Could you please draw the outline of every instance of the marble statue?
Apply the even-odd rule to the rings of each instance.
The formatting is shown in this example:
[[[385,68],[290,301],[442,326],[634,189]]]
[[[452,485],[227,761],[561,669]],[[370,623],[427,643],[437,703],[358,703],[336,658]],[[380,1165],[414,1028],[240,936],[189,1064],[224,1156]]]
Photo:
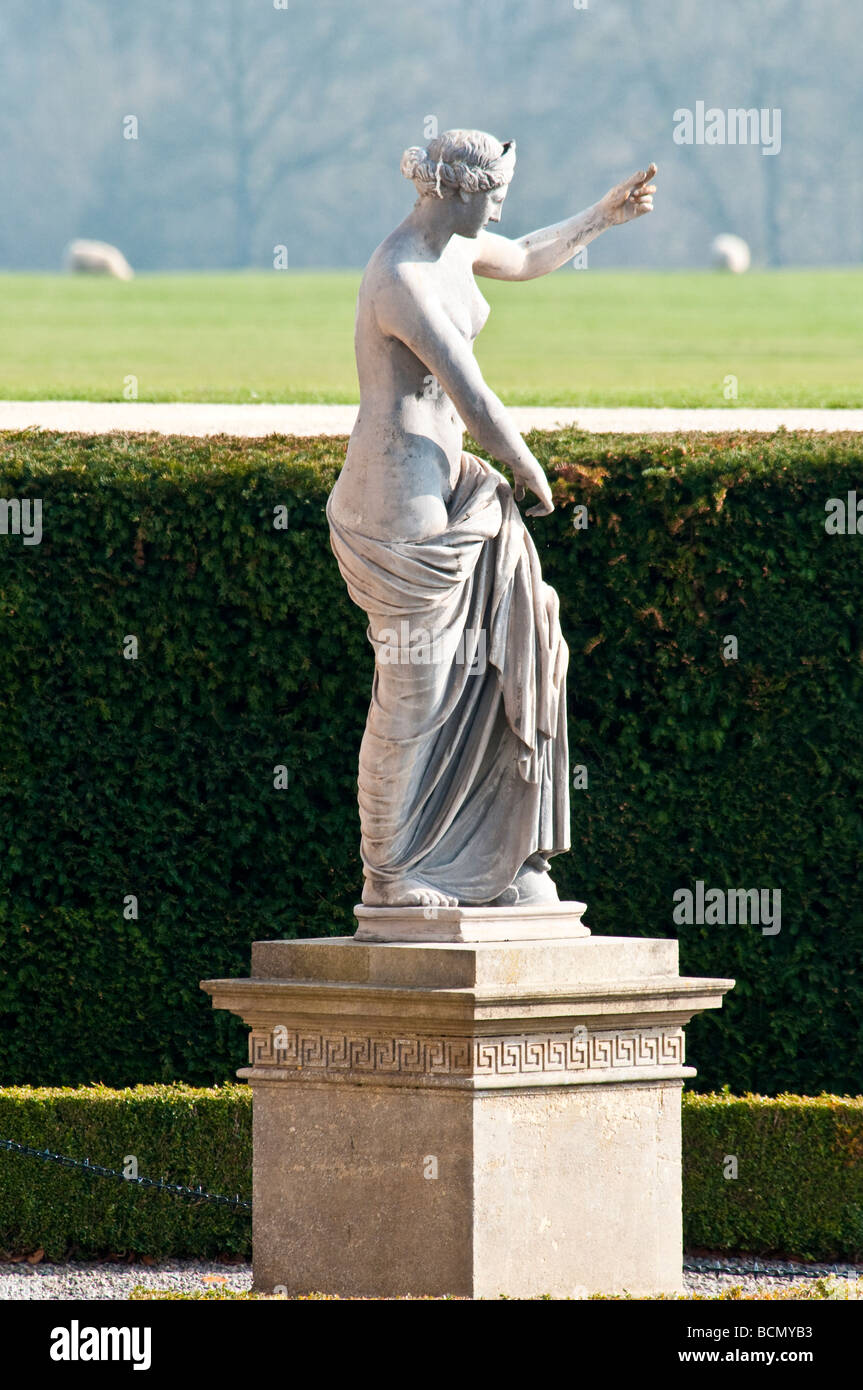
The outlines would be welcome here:
[[[360,752],[358,781],[365,906],[389,907],[507,906],[558,901],[548,861],[569,848],[569,800],[565,692],[568,652],[560,631],[557,594],[542,580],[537,552],[516,505],[529,490],[538,499],[526,515],[540,518],[554,509],[545,473],[480,373],[472,347],[490,312],[474,276],[521,281],[552,272],[608,228],[651,212],[655,164],[625,180],[584,212],[513,241],[494,233],[515,165],[515,145],[474,130],[452,130],[403,155],[401,169],[419,193],[412,211],[373,253],[359,289],[355,341],[361,400],[345,463],[327,504],[332,547],[351,598],[365,613],[376,662],[371,703]],[[464,425],[485,452],[512,471],[514,490],[501,472],[461,447]]]

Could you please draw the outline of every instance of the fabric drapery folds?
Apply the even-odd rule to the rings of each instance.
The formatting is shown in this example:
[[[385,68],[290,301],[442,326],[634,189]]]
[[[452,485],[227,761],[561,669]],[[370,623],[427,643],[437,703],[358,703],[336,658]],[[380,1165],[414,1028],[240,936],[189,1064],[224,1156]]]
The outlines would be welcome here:
[[[533,853],[549,857],[569,849],[569,799],[565,691],[568,651],[561,635],[556,592],[542,580],[537,553],[505,478],[488,464],[465,451],[443,533],[425,540],[390,542],[368,538],[336,522],[328,505],[331,544],[352,600],[365,611],[376,660],[372,698],[360,753],[358,784],[364,870],[371,880],[389,884],[416,878],[467,905],[489,903],[511,885],[519,869]]]

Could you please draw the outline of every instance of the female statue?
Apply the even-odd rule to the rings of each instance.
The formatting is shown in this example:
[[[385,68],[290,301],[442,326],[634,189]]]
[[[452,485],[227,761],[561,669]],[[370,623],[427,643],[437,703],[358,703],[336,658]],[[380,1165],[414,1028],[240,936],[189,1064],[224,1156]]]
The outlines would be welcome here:
[[[420,195],[411,213],[373,253],[359,289],[355,341],[361,401],[346,460],[327,505],[332,546],[352,600],[365,611],[376,662],[372,698],[360,753],[358,780],[366,906],[510,905],[558,900],[547,861],[569,848],[568,762],[565,707],[567,652],[559,627],[557,594],[542,581],[537,553],[516,505],[529,489],[539,501],[526,514],[540,517],[554,510],[546,475],[481,375],[471,347],[490,312],[473,276],[521,281],[554,271],[607,228],[651,212],[655,164],[618,185],[586,212],[513,241],[485,230],[498,221],[515,164],[515,146],[478,131],[454,130],[404,154],[401,167]],[[489,464],[462,449],[463,421],[482,448],[512,471],[516,490]]]

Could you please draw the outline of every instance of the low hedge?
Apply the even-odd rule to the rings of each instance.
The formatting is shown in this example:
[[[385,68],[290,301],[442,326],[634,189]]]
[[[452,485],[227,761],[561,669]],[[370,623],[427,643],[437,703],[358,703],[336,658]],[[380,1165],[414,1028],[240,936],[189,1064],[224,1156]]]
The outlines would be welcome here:
[[[137,1175],[245,1200],[251,1199],[251,1092],[238,1083],[207,1089],[175,1084],[114,1090],[101,1086],[74,1089],[21,1087],[0,1090],[0,1138],[123,1172],[130,1157],[137,1159]],[[42,1251],[49,1260],[106,1255],[212,1257],[218,1254],[247,1254],[250,1248],[250,1212],[139,1187],[132,1182],[92,1176],[52,1161],[0,1150],[0,1254]]]
[[[863,1096],[735,1096],[727,1093],[683,1096],[683,1178],[685,1239],[687,1247],[769,1254],[782,1253],[812,1260],[863,1259]]]
[[[765,1097],[683,1094],[684,1239],[688,1249],[786,1255],[822,1260],[863,1258],[863,1097]],[[114,1091],[104,1087],[72,1089],[0,1089],[0,1137],[121,1170],[129,1155],[137,1157],[139,1175],[249,1200],[251,1188],[251,1091],[243,1085],[232,1084],[206,1090],[175,1084]],[[250,1253],[251,1214],[81,1173],[41,1159],[0,1151],[0,1256],[42,1249],[49,1260],[110,1254],[189,1257]],[[731,1157],[737,1159],[737,1178],[726,1177]]]
[[[230,1080],[245,1057],[245,1029],[198,990],[201,978],[246,974],[254,938],[351,932],[361,881],[355,771],[373,670],[364,617],[351,605],[329,547],[324,504],[346,450],[344,439],[215,439],[27,434],[0,434],[0,499],[41,499],[42,543],[0,533],[0,1080],[11,1085]],[[723,1009],[694,1019],[688,1037],[701,1088],[810,1094],[857,1092],[863,1068],[863,535],[827,533],[825,503],[863,485],[861,435],[588,436],[569,430],[528,436],[554,484],[556,513],[530,522],[546,577],[557,588],[571,657],[568,713],[572,761],[589,775],[572,793],[572,853],[554,861],[561,895],[588,902],[587,923],[596,934],[679,936],[683,973],[737,978]],[[674,894],[695,886],[782,891],[782,931],[766,936],[757,925],[675,924]],[[138,638],[136,659],[123,656],[127,637]],[[727,635],[738,640],[737,660],[724,649]]]

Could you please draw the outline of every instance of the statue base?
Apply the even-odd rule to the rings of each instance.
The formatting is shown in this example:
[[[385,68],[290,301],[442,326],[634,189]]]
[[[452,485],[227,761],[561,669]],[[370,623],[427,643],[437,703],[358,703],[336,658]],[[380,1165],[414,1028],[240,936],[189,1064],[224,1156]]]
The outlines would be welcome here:
[[[694,1069],[684,1066],[684,1026],[698,1011],[718,1007],[732,980],[680,978],[676,940],[583,936],[470,942],[364,941],[358,937],[255,942],[250,979],[204,981],[215,1007],[229,1009],[251,1025],[250,1066],[240,1071],[254,1091],[254,1280],[257,1290],[373,1297],[444,1295],[491,1298],[673,1292],[682,1284],[680,1091]],[[449,927],[494,926],[470,908],[446,922]],[[514,909],[498,909],[505,934]]]
[[[510,907],[398,907],[388,908],[357,906],[353,909],[359,923],[354,939],[359,942],[403,942],[420,941],[463,942],[541,940],[590,936],[590,930],[580,922],[587,904],[576,902],[554,902]]]

